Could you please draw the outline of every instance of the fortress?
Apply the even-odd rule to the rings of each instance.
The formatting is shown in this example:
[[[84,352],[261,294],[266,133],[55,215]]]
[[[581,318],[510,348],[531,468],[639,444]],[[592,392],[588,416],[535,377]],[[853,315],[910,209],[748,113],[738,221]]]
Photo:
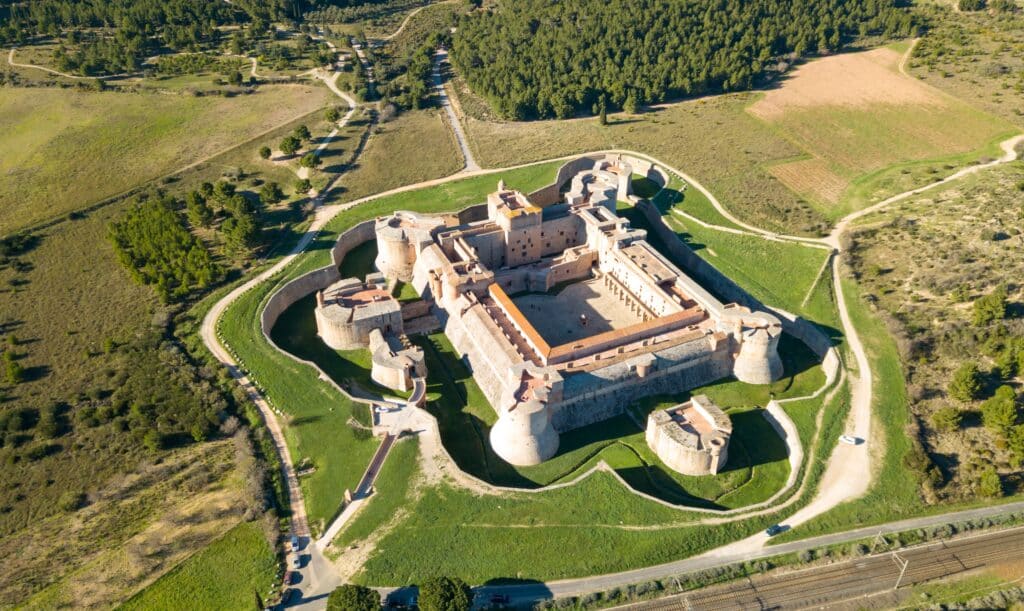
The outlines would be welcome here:
[[[668,467],[678,472],[689,475],[716,474],[726,465],[728,454],[728,445],[732,432],[732,425],[728,416],[705,395],[696,395],[689,401],[668,409],[655,411],[649,414],[645,437],[648,445]]]
[[[763,385],[783,375],[777,347],[782,327],[777,317],[733,304],[723,304],[654,249],[646,240],[646,233],[616,214],[616,202],[631,199],[632,167],[616,155],[597,160],[583,158],[565,165],[578,171],[544,198],[544,206],[499,182],[497,191],[488,195],[485,213],[470,221],[398,212],[374,222],[380,277],[341,281],[318,296],[317,318],[319,334],[331,345],[367,345],[374,342],[374,380],[380,351],[382,366],[404,381],[424,374],[422,352],[403,344],[400,309],[380,282],[408,281],[432,308],[450,340],[470,367],[477,382],[499,417],[489,436],[494,451],[509,463],[528,466],[547,460],[557,452],[560,433],[612,417],[643,396],[677,393],[732,375],[745,382]]]

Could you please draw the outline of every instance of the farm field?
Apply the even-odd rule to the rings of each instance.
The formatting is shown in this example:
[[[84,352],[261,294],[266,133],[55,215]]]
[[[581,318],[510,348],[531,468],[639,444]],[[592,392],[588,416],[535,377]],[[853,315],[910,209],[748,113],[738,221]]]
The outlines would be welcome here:
[[[901,54],[894,49],[885,47],[840,54],[807,62],[794,69],[777,88],[767,90],[747,110],[805,151],[809,156],[771,166],[770,172],[832,220],[888,196],[931,181],[928,175],[944,171],[942,164],[959,167],[987,155],[995,157],[997,143],[1017,132],[1011,124],[942,93],[900,71]]]
[[[126,610],[145,610],[199,608],[239,609],[253,606],[255,595],[272,596],[271,587],[277,575],[278,563],[275,554],[257,525],[249,521],[236,526],[219,539],[183,563],[122,606]]]
[[[324,86],[306,85],[260,87],[255,94],[226,98],[152,94],[94,93],[71,90],[0,88],[0,127],[6,135],[0,148],[0,232],[5,233],[82,208],[141,183],[163,175],[255,136],[263,131],[324,106],[330,93]]]

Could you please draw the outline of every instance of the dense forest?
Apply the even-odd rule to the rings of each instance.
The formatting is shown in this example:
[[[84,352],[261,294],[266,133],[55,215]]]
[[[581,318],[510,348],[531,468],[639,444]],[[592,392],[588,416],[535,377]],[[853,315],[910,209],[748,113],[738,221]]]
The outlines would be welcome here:
[[[472,89],[486,98],[498,114],[507,119],[566,118],[581,113],[599,113],[602,107],[635,110],[638,106],[693,95],[749,89],[782,68],[792,55],[834,52],[856,37],[872,34],[904,36],[914,33],[915,25],[909,13],[895,0],[580,0],[570,3],[551,0],[519,0],[503,3],[494,11],[478,11],[464,18],[454,36],[451,59]]]
[[[212,259],[208,250],[185,226],[175,209],[177,204],[173,199],[163,196],[153,196],[146,199],[128,211],[122,220],[110,225],[110,237],[120,260],[138,282],[154,286],[161,300],[165,302],[183,300],[197,290],[205,289],[221,278],[222,270]]]

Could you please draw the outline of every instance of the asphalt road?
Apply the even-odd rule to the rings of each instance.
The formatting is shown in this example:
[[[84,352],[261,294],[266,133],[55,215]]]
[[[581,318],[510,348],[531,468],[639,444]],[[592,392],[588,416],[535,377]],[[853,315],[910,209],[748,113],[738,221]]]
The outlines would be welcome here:
[[[950,541],[941,541],[899,551],[895,554],[887,552],[824,566],[769,575],[758,575],[722,585],[618,608],[625,609],[659,611],[691,609],[778,609],[833,608],[837,606],[876,607],[893,605],[896,586],[905,587],[982,568],[1003,562],[1021,559],[1024,546],[1024,527],[972,536]]]
[[[582,595],[655,580],[662,580],[683,574],[745,561],[758,559],[869,538],[879,533],[893,533],[963,521],[980,519],[1024,510],[1024,502],[1005,504],[900,521],[857,529],[776,545],[767,546],[757,551],[732,554],[719,554],[714,550],[702,555],[673,562],[615,574],[534,584],[503,586],[487,586],[475,589],[488,597],[493,594],[508,594],[513,602],[522,605],[548,599]],[[1014,547],[1018,556],[1024,544]]]

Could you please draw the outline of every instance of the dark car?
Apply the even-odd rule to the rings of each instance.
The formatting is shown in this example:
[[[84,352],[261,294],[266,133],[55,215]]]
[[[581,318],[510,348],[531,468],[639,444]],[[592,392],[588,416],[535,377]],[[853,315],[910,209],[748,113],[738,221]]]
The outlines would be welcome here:
[[[490,598],[490,604],[508,604],[510,601],[510,596],[506,594],[493,594]]]
[[[768,527],[766,530],[766,534],[770,537],[774,536],[784,531],[786,529],[782,525],[776,524]]]

